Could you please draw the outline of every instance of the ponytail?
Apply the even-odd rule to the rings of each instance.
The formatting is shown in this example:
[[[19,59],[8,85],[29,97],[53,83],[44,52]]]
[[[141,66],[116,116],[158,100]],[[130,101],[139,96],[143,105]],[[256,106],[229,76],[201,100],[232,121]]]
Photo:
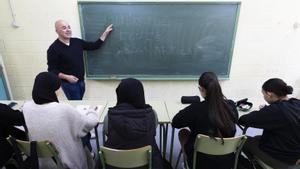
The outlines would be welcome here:
[[[273,78],[268,80],[263,84],[262,88],[263,90],[268,92],[272,92],[278,96],[280,97],[285,96],[289,94],[292,94],[293,92],[293,88],[285,83],[282,79],[277,78]]]
[[[235,131],[235,124],[237,121],[237,117],[235,117],[233,110],[230,108],[226,101],[226,99],[222,92],[221,87],[219,83],[216,75],[212,72],[205,72],[200,76],[199,81],[198,80],[200,86],[204,88],[206,92],[206,96],[205,99],[208,103],[208,107],[209,115],[208,113],[209,120],[213,125],[216,129],[214,131],[210,131],[210,136],[213,137],[217,136],[222,138],[231,134],[234,129]]]

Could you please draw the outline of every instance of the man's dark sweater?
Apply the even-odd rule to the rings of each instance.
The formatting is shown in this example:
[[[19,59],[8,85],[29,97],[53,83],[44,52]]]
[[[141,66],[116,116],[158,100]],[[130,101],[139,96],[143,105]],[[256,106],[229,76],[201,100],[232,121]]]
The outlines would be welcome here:
[[[239,118],[239,124],[244,126],[264,129],[262,136],[261,136],[259,148],[268,154],[272,157],[288,164],[295,164],[296,160],[299,158],[300,152],[300,101],[296,99],[292,98],[291,99],[282,101],[278,101],[271,104],[263,108],[258,111],[254,111]]]
[[[99,39],[95,42],[87,42],[83,40],[76,38],[72,38],[71,37],[69,46],[63,43],[58,39],[54,41],[52,45],[49,48],[47,52],[48,66],[48,71],[57,74],[62,73],[75,76],[81,81],[84,80],[84,67],[83,54],[83,50],[93,50],[97,49],[102,45],[103,41]]]

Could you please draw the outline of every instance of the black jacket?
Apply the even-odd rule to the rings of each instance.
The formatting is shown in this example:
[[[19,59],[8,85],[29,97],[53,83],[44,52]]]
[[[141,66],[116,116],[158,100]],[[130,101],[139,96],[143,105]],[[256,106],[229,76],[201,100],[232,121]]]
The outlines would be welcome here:
[[[239,124],[248,127],[252,127],[264,129],[260,141],[259,148],[274,158],[286,163],[290,164],[294,164],[299,159],[300,151],[300,100],[292,98],[288,100],[278,101],[273,103],[263,108],[258,111],[254,111],[248,114],[242,116],[239,120]]]
[[[163,165],[161,155],[156,143],[155,139],[156,131],[156,121],[154,112],[150,105],[144,108],[138,109],[129,104],[125,103],[121,103],[114,107],[109,109],[108,114],[108,127],[107,136],[108,138],[104,145],[111,148],[120,149],[130,149],[139,148],[148,145],[152,145],[152,167],[156,169],[161,169]]]
[[[25,121],[23,115],[23,113],[17,110],[12,110],[9,106],[0,103],[0,169],[4,163],[10,158],[13,152],[13,150],[9,143],[7,142],[6,138],[10,135],[14,136],[15,138],[22,139],[26,139],[26,133],[14,127],[15,126],[20,126],[25,125]]]

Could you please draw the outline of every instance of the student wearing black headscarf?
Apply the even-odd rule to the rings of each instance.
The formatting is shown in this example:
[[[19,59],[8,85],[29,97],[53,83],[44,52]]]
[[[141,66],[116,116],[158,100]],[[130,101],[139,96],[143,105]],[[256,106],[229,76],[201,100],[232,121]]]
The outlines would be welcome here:
[[[59,89],[61,85],[61,81],[59,80],[55,74],[44,72],[42,72],[36,76],[32,92],[32,97],[35,103],[40,105],[43,104],[53,102],[59,102],[57,98],[57,96],[55,92]]]
[[[151,106],[145,103],[144,91],[143,86],[141,82],[135,79],[131,78],[127,78],[122,80],[116,90],[117,98],[117,105],[109,109],[104,126],[108,125],[107,134],[107,140],[104,145],[110,148],[119,149],[133,149],[142,147],[148,145],[152,145],[152,160],[153,168],[157,169],[159,168],[163,168],[163,164],[161,155],[156,143],[155,139],[156,131],[156,116]]]
[[[18,139],[20,139],[24,140],[27,138],[25,132],[14,127],[15,126],[25,126],[25,122],[24,120],[23,113],[18,110],[14,110],[7,105],[3,104],[0,103],[0,168],[2,168],[5,163],[12,157],[13,151],[12,147],[11,146],[6,139],[9,135],[10,135]],[[6,169],[14,168],[15,167],[9,166],[11,167],[7,166]]]
[[[60,80],[55,74],[48,72],[42,72],[36,76],[32,93],[33,101],[26,102],[23,107],[24,118],[28,129],[29,137],[31,141],[35,140],[36,141],[48,140],[52,142],[58,151],[63,164],[65,168],[80,169],[91,169],[95,167],[90,152],[85,149],[82,143],[81,138],[84,136],[98,124],[96,111],[91,110],[85,115],[81,115],[75,108],[68,104],[63,103],[59,103],[55,92],[60,88]],[[51,168],[55,168],[55,163],[50,159],[41,159],[39,161],[42,169]]]

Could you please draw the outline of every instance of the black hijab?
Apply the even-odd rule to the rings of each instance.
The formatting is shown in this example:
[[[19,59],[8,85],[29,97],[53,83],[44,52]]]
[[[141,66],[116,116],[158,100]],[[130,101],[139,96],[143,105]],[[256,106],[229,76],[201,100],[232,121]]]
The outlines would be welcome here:
[[[38,104],[43,104],[53,102],[58,102],[58,100],[55,91],[59,89],[61,85],[61,82],[57,75],[49,72],[41,72],[36,76],[32,92],[32,97],[35,103]]]
[[[127,103],[135,107],[136,108],[144,108],[148,106],[145,103],[144,91],[142,83],[138,80],[133,78],[126,78],[128,79],[123,79],[119,85],[116,90],[117,98],[117,105],[121,104],[122,103]]]

